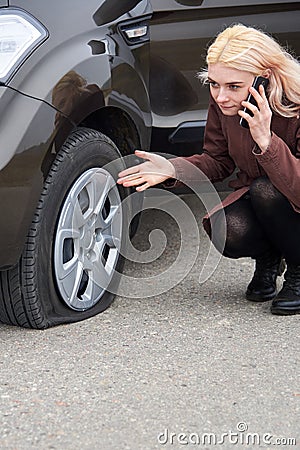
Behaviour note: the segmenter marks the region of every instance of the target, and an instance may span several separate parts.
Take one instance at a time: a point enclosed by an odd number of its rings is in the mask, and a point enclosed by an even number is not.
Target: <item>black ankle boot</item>
[[[282,288],[278,294],[275,300],[272,302],[271,311],[274,314],[281,315],[285,315],[296,314],[300,313],[300,265],[294,265],[288,264],[286,272],[284,276],[285,280]]]
[[[256,258],[256,265],[254,274],[252,279],[247,288],[246,294],[246,298],[251,301],[262,302],[272,300],[276,295],[276,282],[277,276],[281,276],[285,269],[285,263],[279,255],[269,252],[260,257]]]

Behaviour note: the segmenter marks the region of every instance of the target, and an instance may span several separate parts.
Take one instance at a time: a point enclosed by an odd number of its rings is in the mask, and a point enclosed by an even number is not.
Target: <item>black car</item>
[[[115,184],[116,174],[123,167],[122,156],[132,154],[135,148],[187,155],[201,150],[209,94],[196,77],[197,71],[204,65],[205,49],[214,36],[228,25],[239,22],[266,30],[299,55],[300,51],[300,1],[192,0],[56,0],[49,2],[41,0],[0,0],[0,206],[1,210],[0,231],[0,320],[5,323],[34,328],[46,328],[57,324],[82,320],[103,311],[113,300],[115,273],[122,270],[121,244],[134,207],[129,200],[126,210],[118,206],[131,192]]]

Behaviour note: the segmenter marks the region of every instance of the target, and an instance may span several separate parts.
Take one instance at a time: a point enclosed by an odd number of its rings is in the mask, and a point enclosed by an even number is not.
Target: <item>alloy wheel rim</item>
[[[119,257],[122,232],[122,220],[121,199],[115,181],[108,171],[102,168],[91,168],[84,172],[73,184],[64,201],[59,217],[54,244],[54,264],[56,285],[64,302],[72,309],[79,311],[83,311],[91,308],[97,304],[106,291],[112,279]]]

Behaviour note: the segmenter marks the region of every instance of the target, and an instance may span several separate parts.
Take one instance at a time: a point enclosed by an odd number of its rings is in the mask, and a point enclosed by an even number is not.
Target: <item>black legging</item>
[[[223,251],[219,248],[218,239],[213,240],[215,247],[224,254],[223,255],[231,258],[248,257],[256,258],[268,251],[281,255],[289,262],[293,264],[300,265],[300,214],[295,212],[288,200],[273,186],[269,179],[264,176],[255,180],[250,187],[249,193],[234,203],[224,208],[227,226],[225,247]],[[221,233],[224,228],[221,223],[222,213],[218,212],[211,216],[211,224],[214,229],[214,235],[218,236],[218,231]]]

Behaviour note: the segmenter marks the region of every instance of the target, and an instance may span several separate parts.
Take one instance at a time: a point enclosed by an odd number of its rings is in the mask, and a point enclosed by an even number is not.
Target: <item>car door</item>
[[[207,113],[208,99],[209,95],[207,86],[202,86],[197,77],[197,72],[205,66],[205,60],[206,50],[215,35],[231,24],[240,23],[257,27],[271,34],[283,44],[293,50],[296,55],[300,55],[300,1],[287,2],[276,1],[210,0],[151,0],[153,11],[150,27],[151,42],[150,47],[150,96],[153,120],[153,133],[152,144],[153,150],[163,147],[164,151],[174,154],[190,154],[201,151],[203,134]]]

